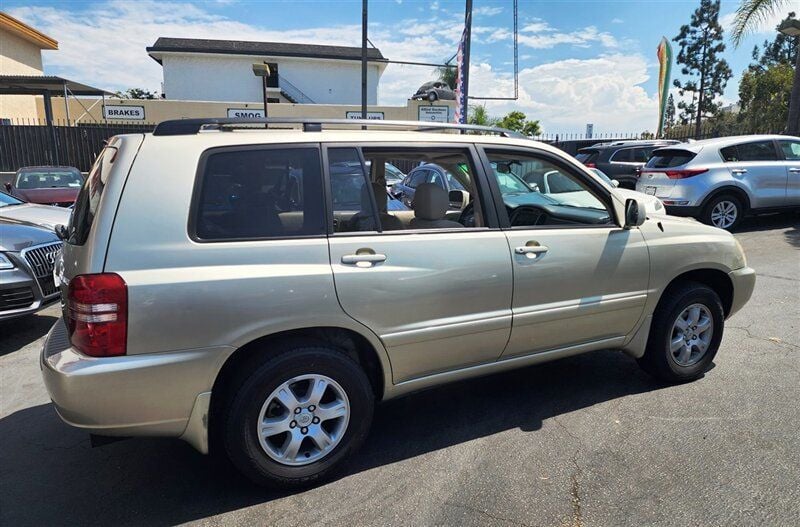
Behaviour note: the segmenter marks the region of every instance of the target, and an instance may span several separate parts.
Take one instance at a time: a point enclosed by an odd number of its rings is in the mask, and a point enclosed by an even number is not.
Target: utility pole
[[[367,49],[368,33],[367,29],[368,19],[368,0],[362,0],[362,38],[361,61],[361,119],[367,119]]]
[[[466,34],[463,53],[464,54],[463,61],[463,90],[465,104],[464,113],[462,117],[465,123],[467,121],[469,94],[469,80],[470,58],[471,36],[472,16],[473,4],[472,0],[466,0],[465,19],[465,26]]]

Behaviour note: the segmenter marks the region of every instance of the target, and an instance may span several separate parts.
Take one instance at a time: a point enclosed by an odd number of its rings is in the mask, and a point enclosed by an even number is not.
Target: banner
[[[657,48],[657,55],[660,67],[659,70],[658,87],[659,109],[659,115],[656,136],[658,138],[662,137],[664,126],[666,107],[669,93],[671,70],[673,55],[671,46],[666,37],[663,37]]]
[[[465,73],[464,68],[464,49],[467,36],[467,28],[465,27],[462,33],[457,54],[457,67],[455,99],[456,97],[455,122],[459,124],[465,124],[467,120],[467,94],[462,90],[463,86]]]

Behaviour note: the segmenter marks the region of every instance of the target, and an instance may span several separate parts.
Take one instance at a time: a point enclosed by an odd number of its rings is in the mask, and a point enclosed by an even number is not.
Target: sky
[[[656,126],[658,64],[655,50],[662,36],[672,39],[698,6],[699,0],[536,1],[519,0],[519,96],[518,100],[485,102],[490,115],[500,116],[512,110],[521,110],[531,119],[538,119],[546,133],[583,133],[586,123],[593,123],[595,134],[652,131]],[[160,36],[306,43],[361,46],[361,0],[306,1],[302,0],[213,0],[198,2],[167,0],[0,0],[0,8],[59,41],[59,51],[44,51],[45,72],[113,91],[135,87],[160,91],[162,69],[144,50]],[[464,21],[464,0],[370,0],[368,32],[370,40],[388,59],[440,63],[455,55]],[[512,0],[474,0],[470,96],[513,97]],[[734,72],[722,99],[723,103],[736,102],[740,75],[750,62],[752,47],[774,37],[776,24],[792,9],[800,12],[800,0],[788,0],[786,10],[777,12],[736,49],[726,36],[727,49],[723,55]],[[379,83],[379,105],[402,105],[421,83],[435,78],[434,68],[389,64]],[[729,28],[738,0],[722,0],[721,24]],[[673,79],[680,69],[673,65]]]

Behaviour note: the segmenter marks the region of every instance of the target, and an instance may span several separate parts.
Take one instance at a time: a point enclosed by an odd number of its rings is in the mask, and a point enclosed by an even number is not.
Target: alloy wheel
[[[671,357],[680,366],[692,366],[702,359],[709,347],[713,334],[713,317],[710,310],[705,305],[697,303],[685,308],[676,319],[672,328],[669,347]]]
[[[731,201],[723,200],[715,204],[711,212],[711,221],[714,226],[725,229],[730,228],[736,221],[738,217],[738,208],[736,204]]]

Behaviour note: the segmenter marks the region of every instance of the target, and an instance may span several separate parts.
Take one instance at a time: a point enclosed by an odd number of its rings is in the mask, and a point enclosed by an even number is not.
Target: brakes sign
[[[107,105],[103,107],[104,119],[129,120],[145,120],[145,108],[141,106],[113,105]]]

